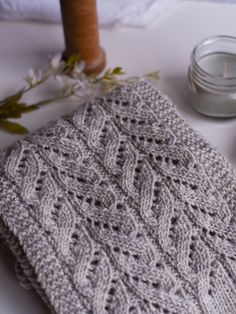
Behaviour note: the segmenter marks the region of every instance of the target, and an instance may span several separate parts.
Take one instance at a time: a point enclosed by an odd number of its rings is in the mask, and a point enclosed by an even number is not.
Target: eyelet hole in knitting
[[[132,306],[129,308],[129,313],[132,313],[130,314],[135,313],[136,313],[136,307]]]
[[[215,283],[214,285],[215,275],[215,271],[213,270],[211,270],[209,274],[209,280],[210,278],[209,282],[208,295],[212,297],[214,293],[215,289]],[[213,264],[212,266],[214,267]]]
[[[76,198],[81,201],[82,200],[84,199],[84,196],[77,194],[76,193]]]
[[[62,205],[61,202],[62,200],[59,198],[56,199],[58,200],[54,203],[53,208],[51,211],[52,217],[54,220],[56,222],[59,216],[59,210],[60,210]]]
[[[139,280],[140,279],[136,276],[134,276],[132,277],[133,281],[138,282]]]
[[[152,205],[151,209],[155,212],[157,204],[158,204],[160,194],[161,184],[160,182],[156,181],[155,181],[154,185],[153,194],[152,201]]]
[[[67,159],[69,157],[69,153],[63,152],[62,153],[63,157],[65,157]]]
[[[111,285],[108,291],[108,294],[107,295],[105,308],[109,308],[109,312],[111,310],[112,312],[112,304],[114,301],[116,297],[116,280],[112,279],[114,280],[111,280]]]
[[[73,233],[72,236],[72,238],[78,240],[78,234],[77,233]]]
[[[110,229],[110,228],[109,224],[105,223],[103,223],[103,228],[106,229]]]
[[[26,163],[27,159],[25,157],[21,159],[19,163],[18,167],[22,169],[26,167]]]
[[[124,208],[123,204],[119,203],[116,205],[116,207],[119,211],[120,210]]]
[[[91,105],[89,104],[86,110],[85,115],[84,123],[87,124],[89,124],[90,120],[93,118],[93,111]]]
[[[160,310],[160,305],[157,303],[152,303],[152,306],[156,309]]]
[[[87,198],[86,201],[89,205],[90,204],[92,203],[92,198]]]
[[[136,166],[134,170],[134,186],[139,188],[140,184],[140,178],[142,171],[142,165],[143,161],[141,160],[137,160]]]
[[[215,237],[216,235],[217,234],[213,231],[209,231],[209,235],[212,237]]]
[[[156,282],[153,282],[152,284],[153,288],[158,289],[160,288],[160,284]]]
[[[124,142],[122,141],[120,141],[120,144],[117,150],[116,161],[117,166],[122,167],[124,163],[124,157],[125,149]]]
[[[208,211],[205,209],[200,207],[200,208],[195,204],[191,204],[191,209],[192,207],[193,211],[199,211],[204,215],[209,215],[211,217],[215,217],[216,215],[216,213]]]
[[[156,157],[156,161],[159,162],[163,161],[162,160],[162,156],[158,155]]]
[[[155,144],[160,145],[163,143],[162,140],[158,139],[155,139]]]
[[[122,101],[121,105],[124,107],[128,107],[129,106],[129,102],[127,101]]]
[[[97,207],[101,207],[102,205],[101,201],[99,200],[95,200],[94,205]]]
[[[104,125],[99,135],[99,140],[102,146],[106,146],[107,144],[108,139],[109,141],[108,137],[109,129],[109,121],[106,120],[104,123]]]
[[[179,164],[179,160],[175,159],[173,159],[172,162],[173,165],[176,166]]]
[[[97,266],[99,264],[99,260],[93,260],[91,263],[91,265]]]
[[[139,120],[138,123],[138,125],[143,125],[147,122],[144,120]]]
[[[117,226],[116,225],[112,225],[112,230],[116,232],[119,232],[120,230],[121,229]]]
[[[79,177],[77,177],[77,181],[80,183],[85,184],[86,182],[87,181],[83,178]]]
[[[128,257],[130,256],[130,253],[127,251],[124,251],[122,252],[123,254],[124,255]]]
[[[171,224],[174,225],[177,223],[178,219],[178,217],[172,217],[171,220]]]
[[[213,293],[213,292],[210,288],[208,291],[208,293],[211,297]]]
[[[190,184],[190,188],[194,191],[198,189],[198,186],[194,184]]]
[[[41,175],[41,172],[36,182],[35,189],[36,192],[40,192],[42,190],[45,177],[44,175]]]
[[[100,222],[98,221],[94,221],[94,226],[96,227],[100,227]]]

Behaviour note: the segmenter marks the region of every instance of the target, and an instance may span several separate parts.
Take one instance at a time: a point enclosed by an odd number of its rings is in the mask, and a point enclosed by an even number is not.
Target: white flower
[[[61,64],[62,60],[62,56],[61,53],[56,53],[52,58],[50,62],[51,67],[54,69],[58,69]]]
[[[73,94],[75,87],[76,89],[77,82],[71,78],[67,76],[56,75],[55,78],[59,83],[60,87],[61,86],[63,94],[65,95],[69,95]]]
[[[26,80],[30,86],[33,86],[40,82],[42,79],[42,72],[40,69],[37,74],[31,67],[28,71],[28,78],[27,76]]]
[[[28,82],[32,83],[30,84],[33,85],[35,84],[37,80],[35,71],[31,68],[28,70]]]
[[[76,76],[77,74],[81,74],[83,71],[85,67],[85,62],[83,61],[78,62],[80,63],[76,63],[73,69],[73,75]]]

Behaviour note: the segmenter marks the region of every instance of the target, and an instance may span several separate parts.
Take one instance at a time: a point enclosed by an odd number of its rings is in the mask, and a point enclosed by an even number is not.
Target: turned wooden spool
[[[65,51],[65,56],[66,58],[72,55],[79,54],[85,62],[85,74],[92,74],[101,72],[105,66],[105,55],[104,50],[100,47],[99,40],[99,36],[97,16],[96,1],[94,0],[60,0],[63,26],[64,31],[65,43],[66,48]]]

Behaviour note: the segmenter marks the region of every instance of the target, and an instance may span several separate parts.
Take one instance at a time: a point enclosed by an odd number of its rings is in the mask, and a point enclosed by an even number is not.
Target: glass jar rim
[[[208,77],[208,78],[216,80],[223,83],[225,82],[229,83],[235,80],[235,85],[236,83],[236,76],[226,77],[218,77],[213,74],[208,72],[201,67],[197,61],[197,55],[205,46],[218,42],[225,42],[227,41],[235,44],[235,58],[236,56],[236,37],[232,36],[224,35],[218,35],[214,36],[210,36],[206,38],[196,45],[192,52],[191,57],[191,63],[198,73],[204,77]]]

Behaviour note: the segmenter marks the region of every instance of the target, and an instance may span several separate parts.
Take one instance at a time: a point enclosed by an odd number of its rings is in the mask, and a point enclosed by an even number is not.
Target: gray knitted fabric
[[[0,234],[17,258],[22,271],[55,313],[64,314],[150,314],[154,313],[169,314],[236,314],[236,182],[232,169],[223,157],[190,128],[178,115],[170,101],[145,82],[138,82],[116,89],[108,96],[80,106],[72,116],[62,118],[12,146],[1,153],[0,204]]]

